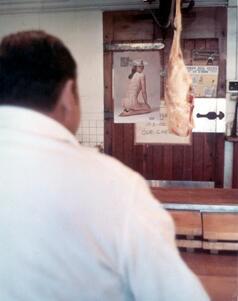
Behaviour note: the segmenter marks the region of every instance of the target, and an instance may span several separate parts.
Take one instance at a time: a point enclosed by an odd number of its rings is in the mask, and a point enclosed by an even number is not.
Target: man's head
[[[60,40],[42,31],[26,31],[8,35],[1,41],[0,48],[0,105],[15,105],[33,109],[48,115],[60,122],[71,131],[75,132],[78,126],[79,116],[78,100],[76,80],[77,74],[76,65],[75,61],[70,52]]]

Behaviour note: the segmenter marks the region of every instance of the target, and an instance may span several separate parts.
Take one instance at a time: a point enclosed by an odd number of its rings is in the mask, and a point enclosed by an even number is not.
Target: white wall
[[[227,46],[227,80],[238,80],[238,7],[237,0],[230,0],[229,3],[228,11]],[[229,142],[225,142],[225,155],[224,178],[224,187],[231,187],[232,183],[232,176],[233,154],[233,143]],[[235,106],[236,102],[233,100],[231,100],[231,94],[227,93],[227,116],[226,123],[227,121],[227,126],[230,130],[234,117]]]
[[[77,136],[82,143],[93,146],[96,145],[103,145],[103,112],[104,108],[103,95],[103,41],[102,14],[100,11],[80,12],[65,12],[32,14],[0,15],[0,37],[12,32],[29,29],[42,29],[61,38],[70,49],[78,64],[79,81],[78,83],[81,100],[81,124]]]

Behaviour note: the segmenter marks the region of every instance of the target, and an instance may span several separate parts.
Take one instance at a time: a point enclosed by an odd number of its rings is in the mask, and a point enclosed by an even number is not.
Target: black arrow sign
[[[218,115],[216,112],[208,112],[207,114],[203,114],[197,113],[197,118],[208,118],[210,120],[216,120],[214,119],[219,118],[220,120],[224,118],[225,114],[224,113],[220,111]]]

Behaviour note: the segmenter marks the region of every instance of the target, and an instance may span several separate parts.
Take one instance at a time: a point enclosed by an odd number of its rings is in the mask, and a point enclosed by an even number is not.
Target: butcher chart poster
[[[193,92],[195,97],[211,97],[213,98],[217,96],[217,87],[218,79],[219,67],[217,66],[187,66],[188,71],[191,75],[192,79]]]
[[[113,52],[113,91],[114,113],[114,123],[139,123],[147,122],[151,120],[155,121],[159,121],[160,85],[160,55],[159,51],[126,51],[122,52]]]
[[[164,101],[161,101],[160,106],[160,118],[159,122],[149,121],[151,122],[143,123],[139,123],[135,124],[135,144],[191,144],[191,134],[187,137],[181,137],[174,134],[170,133],[169,132],[167,124],[167,110]]]

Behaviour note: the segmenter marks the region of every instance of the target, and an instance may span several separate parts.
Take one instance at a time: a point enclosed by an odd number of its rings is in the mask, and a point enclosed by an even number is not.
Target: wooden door
[[[112,73],[113,55],[111,51],[104,51],[104,58],[105,107],[105,135],[104,139],[105,143],[104,148],[106,153],[115,157],[130,167],[142,174],[145,178],[153,180],[183,180],[206,181],[214,181],[216,187],[223,187],[224,157],[224,135],[213,133],[192,133],[192,145],[148,145],[150,144],[138,145],[134,144],[134,124],[117,124],[113,123]],[[225,59],[226,49],[226,8],[196,8],[192,14],[184,17],[184,26],[182,46],[184,51],[185,60],[187,64],[192,63],[192,52],[194,49],[205,50],[216,50],[219,54],[218,61],[220,73],[219,74],[218,97],[225,97],[225,73],[226,63]],[[154,22],[151,16],[148,12],[108,12],[104,14],[104,43],[123,42],[154,42],[157,38],[161,38],[164,34]],[[172,31],[168,30],[165,39],[166,47],[160,53],[162,67],[166,69],[166,61],[167,63],[172,37]],[[164,79],[162,76],[161,81],[161,97],[163,97],[163,91]]]

